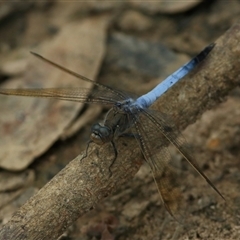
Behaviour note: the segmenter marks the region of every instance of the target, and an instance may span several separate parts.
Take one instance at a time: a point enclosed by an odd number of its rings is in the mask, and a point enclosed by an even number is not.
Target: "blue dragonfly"
[[[130,131],[132,136],[134,136],[146,161],[149,165],[163,204],[169,213],[176,219],[180,220],[183,212],[179,210],[183,205],[183,198],[181,197],[180,186],[181,181],[178,180],[174,167],[174,162],[169,152],[168,148],[169,144],[174,145],[186,161],[198,174],[202,176],[211,187],[224,199],[223,195],[219,191],[209,179],[201,170],[190,152],[186,147],[184,138],[171,120],[165,114],[149,108],[158,98],[205,59],[209,53],[214,47],[215,43],[208,46],[195,57],[168,77],[152,90],[144,95],[137,97],[126,92],[98,83],[53,62],[43,57],[36,53],[30,52],[35,56],[59,69],[85,81],[93,83],[96,87],[89,95],[89,89],[77,88],[58,88],[36,89],[0,89],[0,94],[49,98],[53,98],[77,102],[103,104],[110,106],[110,110],[107,113],[102,123],[98,123],[92,126],[91,135],[91,141],[99,145],[107,143],[111,143],[115,152],[115,157],[110,167],[111,167],[117,157],[118,152],[114,142],[119,137]]]

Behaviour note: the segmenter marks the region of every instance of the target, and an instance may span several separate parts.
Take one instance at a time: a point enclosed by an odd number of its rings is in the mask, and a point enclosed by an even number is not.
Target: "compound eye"
[[[106,127],[103,127],[99,129],[99,132],[102,137],[105,138],[109,136],[111,131],[110,130],[110,129]]]
[[[101,130],[102,126],[98,123],[97,123],[93,125],[92,124],[91,131],[94,132],[98,132],[100,128]]]

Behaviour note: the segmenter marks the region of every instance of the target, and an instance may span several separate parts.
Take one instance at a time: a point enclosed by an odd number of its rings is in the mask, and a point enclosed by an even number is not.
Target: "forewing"
[[[67,73],[84,81],[89,82],[90,82],[96,86],[102,89],[102,90],[106,90],[106,92],[112,92],[110,93],[119,97],[119,98],[123,100],[126,96],[125,95],[122,91],[119,91],[108,86],[101,84],[90,79],[75,72],[60,65],[55,62],[52,61],[34,52],[29,52],[39,59],[51,65],[56,68],[60,69],[62,71]]]
[[[0,89],[0,94],[4,95],[27,96],[32,97],[55,98],[63,100],[78,102],[91,103],[96,103],[112,105],[118,101],[124,100],[128,98],[135,98],[135,96],[127,93],[102,84],[96,82],[66,68],[50,60],[45,58],[37,53],[30,52],[35,56],[45,62],[63,71],[84,81],[93,83],[97,87],[93,90],[86,89],[80,88],[60,88],[38,89]]]

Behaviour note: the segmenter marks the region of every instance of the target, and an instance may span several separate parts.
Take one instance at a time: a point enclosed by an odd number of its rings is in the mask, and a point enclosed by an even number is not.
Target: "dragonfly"
[[[102,123],[93,124],[91,131],[91,141],[99,145],[103,145],[107,143],[112,143],[117,157],[117,150],[114,142],[119,137],[130,131],[132,135],[137,141],[146,162],[149,164],[153,178],[155,182],[163,204],[171,216],[177,219],[176,215],[181,219],[180,209],[182,205],[183,199],[179,190],[181,181],[178,180],[174,167],[174,161],[170,154],[168,147],[171,143],[178,151],[192,168],[209,184],[221,198],[225,200],[222,194],[202,171],[186,145],[185,139],[173,122],[162,112],[148,108],[170,88],[197,66],[201,62],[203,61],[215,46],[214,42],[204,49],[195,57],[169,76],[149,92],[139,97],[121,90],[96,82],[66,68],[36,53],[30,52],[35,56],[45,62],[63,71],[84,81],[90,82],[96,86],[89,94],[89,89],[79,88],[56,88],[34,89],[0,89],[0,94],[7,95],[12,95],[33,97],[52,98],[77,102],[102,104],[110,107]]]

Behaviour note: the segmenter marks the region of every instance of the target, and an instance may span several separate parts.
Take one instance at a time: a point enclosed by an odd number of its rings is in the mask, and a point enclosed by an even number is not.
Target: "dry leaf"
[[[76,116],[84,104],[54,100],[23,97],[1,96],[0,107],[1,114],[0,123],[0,167],[11,170],[21,170],[25,168],[38,156],[44,152],[56,141],[66,128]],[[67,24],[54,39],[45,42],[34,51],[58,63],[91,79],[94,79],[98,73],[104,54],[106,33],[109,17],[102,15],[102,16],[88,19],[78,22]],[[33,88],[62,87],[66,86],[76,88],[76,87],[89,88],[93,87],[88,83],[84,82],[58,70],[42,62],[30,55],[28,70],[23,78],[9,81],[1,86],[3,88]]]

